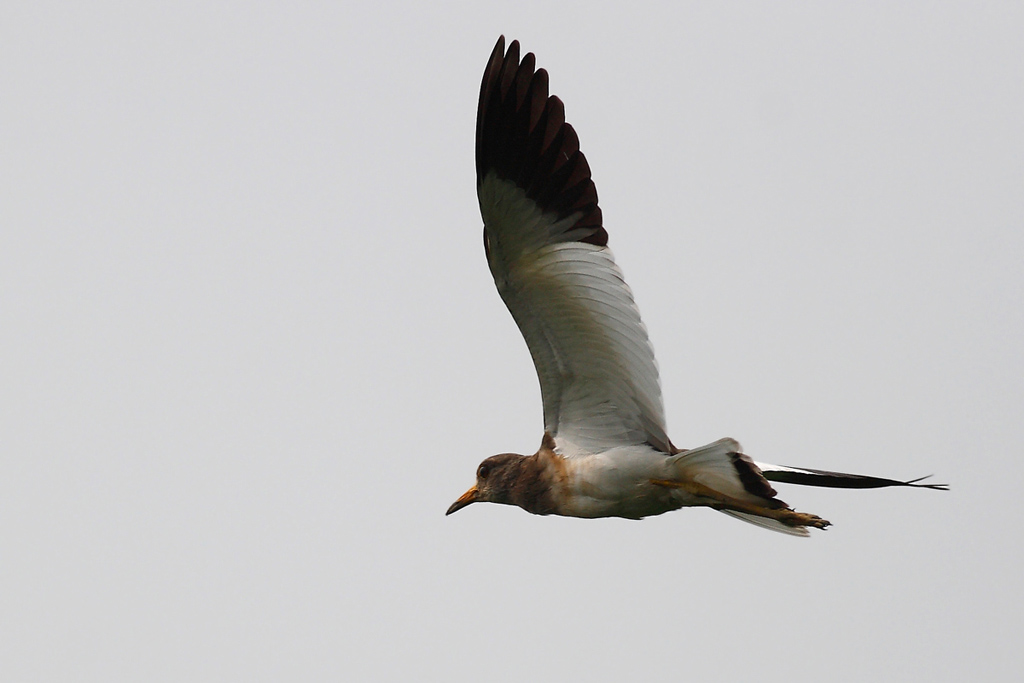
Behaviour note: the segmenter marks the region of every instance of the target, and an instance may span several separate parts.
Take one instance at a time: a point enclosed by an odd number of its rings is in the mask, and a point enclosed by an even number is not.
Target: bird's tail
[[[696,449],[681,452],[671,457],[675,478],[671,481],[660,481],[655,483],[682,490],[680,495],[688,501],[694,500],[737,518],[768,529],[798,536],[808,536],[808,527],[825,529],[831,523],[814,515],[796,512],[776,497],[777,493],[769,482],[776,482],[834,488],[877,488],[898,486],[948,490],[948,484],[921,483],[924,477],[903,481],[870,476],[774,465],[756,462],[743,453],[739,443],[732,439],[726,438]]]
[[[696,498],[699,504],[706,505],[737,518],[771,530],[798,536],[808,536],[808,527],[825,529],[830,523],[814,515],[796,512],[776,497],[777,493],[766,478],[757,464],[743,453],[739,443],[732,439],[726,438],[707,445],[670,456],[675,478],[671,481],[659,481],[655,483],[681,490],[681,495],[690,501]]]

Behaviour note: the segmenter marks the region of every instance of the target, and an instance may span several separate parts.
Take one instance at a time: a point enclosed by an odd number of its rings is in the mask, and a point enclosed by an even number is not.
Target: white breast
[[[679,508],[684,504],[672,490],[650,483],[651,480],[671,478],[666,454],[646,445],[616,447],[600,453],[567,459],[567,488],[559,514],[581,517],[597,517],[614,516],[638,519],[646,516],[655,515]],[[559,449],[572,447],[560,440]]]

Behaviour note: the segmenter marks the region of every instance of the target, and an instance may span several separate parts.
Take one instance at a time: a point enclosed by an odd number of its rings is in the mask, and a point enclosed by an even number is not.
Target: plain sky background
[[[0,678],[4,681],[556,680],[1015,681],[1021,674],[1024,399],[1024,4],[975,2],[565,3],[502,3],[5,3],[0,13]],[[758,460],[903,478],[933,473],[953,490],[835,491],[778,485],[783,500],[835,523],[810,539],[787,538],[699,508],[641,521],[539,518],[510,507],[477,505],[446,519],[443,514],[488,454],[536,450],[542,429],[538,383],[525,345],[495,291],[483,257],[473,158],[476,98],[486,59],[500,33],[538,54],[592,165],[612,248],[633,289],[659,356],[671,438],[685,448],[732,435]]]

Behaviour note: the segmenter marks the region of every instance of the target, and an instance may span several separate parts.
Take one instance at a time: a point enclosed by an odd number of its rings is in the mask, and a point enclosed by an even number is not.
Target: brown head
[[[476,483],[454,503],[447,509],[446,516],[451,514],[474,502],[488,502],[517,505],[531,512],[540,512],[537,505],[544,503],[541,499],[546,497],[548,487],[542,484],[535,456],[525,456],[508,453],[488,457],[477,468]]]

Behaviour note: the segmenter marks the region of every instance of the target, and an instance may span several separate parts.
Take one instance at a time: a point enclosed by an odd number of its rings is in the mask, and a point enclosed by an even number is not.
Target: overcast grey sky
[[[1020,3],[616,3],[548,2],[486,3],[180,3],[4,4],[0,14],[0,678],[7,681],[495,680],[1011,681],[1021,675],[1024,340],[1024,11]],[[835,491],[779,486],[783,500],[835,523],[810,539],[791,539],[698,508],[640,521],[542,518],[505,506],[477,506],[443,517],[487,454],[536,450],[542,429],[538,383],[525,345],[493,287],[482,253],[473,161],[475,110],[481,72],[499,33],[537,53],[590,161],[611,242],[658,350],[671,438],[685,448],[731,435],[759,460],[905,478],[932,473],[952,491]]]

